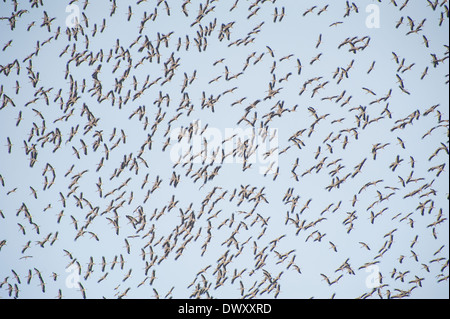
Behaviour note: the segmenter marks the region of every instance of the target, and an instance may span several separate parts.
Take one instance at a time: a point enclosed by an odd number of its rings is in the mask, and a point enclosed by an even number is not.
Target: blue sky
[[[368,28],[367,1],[356,1],[346,16],[347,1],[238,1],[232,12],[233,1],[193,1],[185,6],[187,17],[179,1],[148,1],[130,4],[133,13],[128,21],[129,4],[119,3],[112,15],[112,1],[72,2],[79,7],[81,24],[76,39],[66,34],[67,1],[44,1],[44,5],[1,3],[0,63],[3,106],[0,110],[0,174],[5,185],[0,184],[0,241],[6,241],[0,249],[0,297],[39,298],[82,298],[80,287],[69,284],[77,276],[66,268],[72,264],[81,266],[79,280],[89,298],[156,298],[189,298],[204,287],[201,297],[226,298],[321,298],[394,297],[410,290],[409,298],[448,298],[448,190],[448,4],[438,1],[435,8],[424,3],[369,2],[379,8],[380,28]],[[164,149],[169,133],[197,122],[226,139],[229,130],[258,128],[280,104],[286,110],[265,124],[267,129],[276,130],[278,147],[267,162],[257,161],[245,170],[237,157],[232,163],[196,163],[174,166],[178,158],[171,157],[171,151],[179,144],[172,138]],[[367,283],[373,271],[365,271],[374,262],[383,279],[374,291]],[[155,49],[161,36],[171,35],[159,45],[160,62],[144,44],[147,38]],[[102,65],[97,77],[102,87],[101,103],[94,92],[93,72]],[[260,169],[275,161],[279,176],[261,174]],[[38,160],[31,168],[26,148],[35,145]],[[206,167],[209,178],[206,184],[192,175]],[[272,148],[267,141],[256,149],[256,159]],[[202,97],[218,99],[213,109],[202,105]],[[140,34],[141,21],[157,10],[157,18],[148,20]],[[50,31],[42,25],[45,12],[52,19]],[[201,5],[208,13],[193,27]],[[246,187],[254,192],[240,202],[240,192]],[[199,51],[194,42],[200,35],[206,47]],[[266,100],[272,82],[279,93]],[[52,137],[60,132],[61,144],[57,151]],[[338,179],[346,181],[329,191],[325,188]],[[165,83],[167,66],[174,66],[171,79]],[[355,274],[338,270],[346,261]],[[352,53],[346,39],[363,48]],[[145,199],[157,179],[161,179],[161,185]],[[220,40],[221,29],[229,25],[229,35]],[[137,99],[133,97],[147,81],[147,88]],[[68,103],[76,85],[78,100]],[[173,174],[181,176],[176,188],[171,181]],[[122,91],[115,90],[115,85],[123,75]],[[16,19],[13,31],[7,21],[15,14]],[[280,15],[284,8],[285,16],[274,21],[275,8]],[[140,217],[145,216],[146,224],[132,225]],[[372,148],[384,145],[373,159]],[[111,221],[116,219],[120,227],[118,235]],[[238,245],[226,242],[233,233]],[[255,205],[258,192],[266,198]],[[432,55],[442,61],[434,68]],[[179,108],[188,96],[191,105]],[[391,165],[397,158],[401,160],[394,171]],[[170,96],[160,104],[156,103],[160,96]],[[182,93],[185,77],[191,82]],[[289,200],[283,200],[289,189],[293,190]],[[126,261],[114,266],[114,257]],[[361,172],[351,178],[362,161]],[[177,205],[168,211],[173,197]],[[177,251],[184,245],[181,256],[176,259]],[[39,272],[46,287],[42,292]],[[145,143],[151,134],[152,148]],[[96,126],[87,131],[94,117]],[[234,272],[243,274],[233,281]],[[14,106],[3,101],[12,98]],[[370,215],[382,212],[372,221]],[[298,75],[298,60],[303,67]],[[158,119],[156,132],[151,128]],[[168,257],[161,259],[170,246]],[[190,233],[182,228],[190,224]],[[77,238],[80,228],[86,232]],[[102,194],[97,189],[100,178]]]

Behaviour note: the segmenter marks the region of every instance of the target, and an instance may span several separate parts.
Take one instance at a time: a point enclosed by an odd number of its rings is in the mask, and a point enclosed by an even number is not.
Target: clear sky
[[[0,277],[2,298],[82,298],[83,288],[87,298],[191,298],[348,298],[369,297],[449,298],[449,245],[448,122],[449,116],[448,73],[448,3],[444,1],[322,1],[236,1],[183,1],[85,2],[48,0],[43,2],[0,2]],[[205,136],[198,135],[201,145],[186,137],[177,142],[178,129],[192,127],[196,123],[213,137],[208,140],[209,150],[224,144],[224,154],[229,153],[224,140],[247,129],[261,136],[240,136],[248,157],[254,149],[254,159],[242,164],[236,136],[231,154],[221,164],[208,158],[202,163]],[[76,38],[68,26],[79,11],[80,21]],[[183,141],[184,162],[175,156]],[[273,139],[261,137],[263,126]],[[180,176],[176,186],[171,177]]]

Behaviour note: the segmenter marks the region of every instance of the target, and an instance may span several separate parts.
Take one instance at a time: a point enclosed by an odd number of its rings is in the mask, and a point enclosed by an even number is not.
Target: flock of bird
[[[435,34],[448,32],[448,0],[427,0],[427,4],[396,0],[376,2],[399,21],[383,20],[383,35],[391,33],[416,47],[412,62],[410,48],[390,46],[356,17],[365,16],[364,1],[340,1],[314,6],[277,0],[196,1],[140,0],[130,5],[113,0],[94,2],[72,0],[69,4],[79,6],[80,20],[74,28],[64,25],[66,16],[44,0],[4,1],[0,5],[1,50],[0,66],[0,298],[304,298],[400,298],[439,294],[448,289],[449,258],[448,241],[448,93],[448,39]],[[254,136],[238,140],[231,151],[209,149],[205,138],[197,154],[191,150],[174,159],[168,153],[181,140],[192,143],[193,136],[219,124],[237,128],[253,128]],[[262,154],[270,162],[262,175],[249,157],[258,150],[256,135],[271,141],[270,128],[278,129],[279,144]],[[302,40],[300,50],[295,44],[296,31],[287,29],[295,23],[310,23],[314,41]],[[271,29],[288,34],[288,44],[267,43]],[[380,271],[379,283],[367,288],[365,281],[374,265]],[[341,28],[361,22],[357,35],[345,35]],[[227,156],[241,159],[237,164],[225,163]],[[170,133],[181,126],[178,138]],[[438,95],[427,92],[437,86]],[[67,279],[76,278],[72,287]]]

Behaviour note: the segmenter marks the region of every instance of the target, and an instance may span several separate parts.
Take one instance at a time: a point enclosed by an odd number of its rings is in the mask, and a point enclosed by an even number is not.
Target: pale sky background
[[[195,45],[199,25],[191,26],[205,0],[187,3],[188,17],[183,14],[180,1],[168,0],[170,17],[163,2],[154,0],[131,4],[133,16],[127,21],[129,3],[120,2],[111,17],[112,1],[92,1],[83,9],[84,2],[74,1],[89,20],[80,19],[89,43],[87,50],[84,36],[79,33],[77,39],[66,36],[67,1],[52,0],[31,9],[31,3],[19,2],[17,11],[24,10],[11,31],[7,18],[0,20],[0,49],[13,40],[0,54],[1,69],[18,59],[20,73],[14,66],[8,76],[0,72],[1,102],[8,96],[15,102],[0,109],[0,174],[5,183],[0,188],[0,241],[7,241],[0,249],[0,298],[14,298],[17,285],[19,298],[56,298],[60,289],[64,298],[82,298],[80,290],[66,286],[71,260],[63,251],[67,250],[81,265],[81,282],[88,298],[114,298],[127,291],[127,298],[155,298],[154,288],[161,297],[190,298],[197,284],[205,284],[198,272],[211,265],[203,274],[212,298],[241,298],[240,280],[246,296],[260,285],[256,298],[274,298],[277,289],[261,294],[270,281],[263,282],[267,272],[275,279],[280,273],[278,298],[358,298],[372,291],[365,283],[370,274],[361,266],[376,261],[383,278],[381,287],[370,298],[394,296],[417,285],[413,280],[423,278],[421,285],[411,291],[410,298],[449,298],[448,149],[448,4],[439,1],[435,10],[425,1],[410,1],[401,11],[402,1],[354,1],[358,8],[345,17],[347,1],[263,1],[248,9],[255,2],[240,0],[230,13],[234,1],[210,1],[209,8],[215,8],[200,21],[203,30],[215,21],[216,27],[207,38],[207,50],[200,52]],[[241,163],[223,163],[218,175],[207,183],[186,176],[189,165],[173,167],[170,151],[174,141],[163,151],[169,121],[181,112],[176,110],[183,98],[181,91],[185,72],[190,79],[196,69],[196,80],[186,88],[194,108],[188,117],[186,109],[169,128],[187,127],[196,120],[224,134],[226,129],[248,128],[250,124],[238,122],[251,102],[262,100],[247,116],[250,121],[257,111],[256,127],[279,101],[287,109],[298,108],[273,119],[267,126],[278,131],[279,150],[291,147],[278,157],[279,176],[259,174],[259,162],[243,172]],[[118,38],[119,46],[129,50],[133,64],[120,94],[115,91],[116,103],[92,97],[93,73],[99,64],[103,65],[99,76],[105,96],[128,67],[125,59],[113,74],[121,50],[115,51]],[[70,62],[70,74],[77,83],[79,100],[65,112],[56,98],[59,90],[65,104],[69,98],[70,80],[64,74],[75,43],[77,53],[104,53],[103,62]],[[155,270],[156,280],[137,286],[147,277],[141,251],[151,237],[142,238],[154,226],[153,255],[164,256],[163,242],[169,237],[174,248],[165,260],[151,267],[148,276]],[[238,253],[237,247],[222,245],[241,221],[246,223],[235,236],[240,245],[249,240],[240,253],[226,266],[225,283],[216,289],[218,259],[229,249],[227,258]],[[175,261],[176,251],[190,235],[182,233],[174,243],[175,229],[181,222],[179,209],[186,211],[190,204],[197,218],[190,234],[199,238],[188,243],[180,258]],[[161,113],[167,112],[153,137],[152,149],[142,154],[149,167],[136,158],[154,123],[160,91],[171,98],[170,105],[161,104]],[[134,101],[133,76],[138,80],[138,89],[164,75],[164,65],[173,55],[179,64],[171,81],[161,86],[161,80]],[[245,200],[238,206],[239,196],[230,201],[231,194],[242,185],[263,192],[268,203],[261,201],[250,218],[238,212],[251,212],[255,202]],[[141,66],[134,67],[149,51],[138,52],[147,37],[156,48],[158,36],[172,32],[167,47],[160,43],[161,62],[144,60]],[[100,213],[85,230],[97,234],[99,242],[88,233],[77,239],[71,215],[77,220],[79,229],[85,224],[90,209],[83,201],[83,209],[75,204],[82,194]],[[344,166],[336,176],[342,179],[367,157],[361,173],[328,192],[334,168]],[[380,28],[366,27],[366,7],[370,2],[380,6]],[[142,205],[148,223],[138,235],[126,216],[139,217],[135,210]],[[371,38],[367,48],[354,54],[341,42],[354,38]],[[46,125],[44,135],[59,129],[62,139],[61,148],[53,152],[55,145],[48,141],[42,148],[42,125]],[[324,220],[298,234],[294,223],[285,224],[287,211],[293,220],[297,214],[305,226],[324,216]],[[39,81],[34,89],[24,59],[35,51],[39,40],[39,53],[31,58],[33,73],[39,72]],[[202,94],[215,97],[234,87],[215,104],[215,112],[201,106]],[[97,126],[84,135],[87,115],[81,116],[84,103],[98,120]],[[357,126],[358,106],[365,107],[370,120],[385,116],[363,128]],[[114,199],[113,207],[125,202],[117,211],[120,228],[119,236],[107,219],[115,217],[112,210],[102,215]],[[275,60],[276,88],[284,88],[274,98],[265,100],[273,77],[271,69]],[[32,169],[23,143],[36,146],[39,158]],[[178,205],[156,221],[151,214],[169,204],[174,195]],[[138,37],[141,20],[152,13],[159,2],[157,19],[147,21],[137,44],[129,48]],[[8,18],[15,12],[12,1],[0,2],[0,16]],[[294,211],[282,199],[290,187],[299,201]],[[221,210],[217,218],[211,220],[211,240],[203,257],[201,251],[207,237],[208,218]],[[265,266],[255,270],[254,241],[258,252],[264,249]],[[319,116],[330,114],[316,125],[311,137],[307,135],[315,119],[307,109],[312,106]],[[43,173],[48,162],[57,173],[53,186],[44,190],[45,177],[52,180],[52,172]],[[228,45],[245,37],[264,21],[248,45]],[[333,74],[337,68],[347,68],[353,59],[353,66],[339,84]],[[219,41],[220,28],[233,21],[229,40]],[[109,179],[130,153],[133,158],[118,178]],[[418,110],[421,114],[403,129],[391,129]],[[232,75],[240,73],[252,52],[248,67],[238,79],[226,81],[225,65]],[[301,150],[289,138],[298,131],[305,129]],[[20,209],[24,202],[39,230],[38,234]],[[86,170],[73,194],[69,193],[73,176]],[[96,152],[93,148],[95,130],[102,131],[103,141]],[[382,257],[377,257],[389,238],[386,234],[394,230],[392,244]],[[376,143],[390,143],[373,159],[371,149]],[[200,218],[201,203],[216,186],[215,192]],[[343,222],[353,212],[356,217],[350,234]],[[50,32],[41,26],[45,11],[52,20]],[[355,274],[336,271],[347,259]],[[119,109],[118,99],[131,89],[131,99]],[[143,202],[158,175],[162,185]],[[260,220],[250,227],[258,214],[268,221],[264,235],[258,238],[264,228]],[[322,170],[300,176],[325,158]],[[281,14],[283,6],[286,14],[282,21],[273,22],[275,7]],[[97,165],[105,155],[105,143],[111,153],[98,173]],[[122,254],[126,262],[111,269],[114,257]],[[410,35],[409,17],[416,27],[424,20],[422,29]],[[176,188],[169,184],[173,172],[182,176]],[[390,198],[368,208],[372,203],[394,191],[386,187],[398,188]],[[145,106],[145,117],[129,117],[140,106]],[[298,95],[305,81],[318,77],[302,95]],[[50,90],[48,106],[37,90]],[[398,155],[403,160],[394,172],[389,168]],[[401,77],[410,96],[400,90],[396,75]],[[104,196],[130,178],[128,184],[108,197]],[[93,272],[85,279],[90,257],[94,260]],[[336,284],[328,285],[321,273],[333,280],[344,274]],[[345,93],[340,103],[323,99]],[[444,60],[435,68],[432,63],[432,53]],[[367,182],[383,181],[357,194]],[[301,274],[288,264],[294,255]],[[102,178],[103,199],[97,191],[98,178]],[[139,173],[129,169],[135,158],[139,165]],[[412,181],[402,186],[399,176],[406,180],[413,170]],[[392,88],[391,98],[379,103],[370,103],[386,96]],[[285,235],[272,251],[270,241]],[[298,157],[297,182],[291,171]],[[429,225],[439,220],[435,238]],[[314,86],[329,82],[312,97]],[[78,133],[69,141],[70,131],[79,124]],[[428,184],[426,188],[409,198],[404,196]],[[400,70],[392,52],[405,62]],[[392,118],[382,113],[388,101]],[[38,269],[45,283],[45,294],[41,290]],[[113,147],[125,131],[126,142]],[[371,223],[370,214],[386,210]],[[344,129],[357,128],[358,139]],[[212,202],[227,192],[208,214]],[[282,263],[277,256],[293,251]],[[81,139],[88,145],[87,156],[83,153]],[[234,215],[235,223],[219,226]],[[444,164],[443,173],[429,169]],[[297,58],[303,65],[300,76],[297,72]],[[246,269],[232,284],[233,274]],[[72,111],[70,119],[55,121]],[[36,243],[51,235],[43,247]],[[255,8],[260,8],[256,15],[246,19]],[[125,247],[125,238],[131,246],[129,255]],[[66,199],[66,207],[61,203],[60,191]],[[189,51],[185,46],[186,34],[190,40]],[[99,32],[104,18],[106,22],[105,31]],[[73,147],[80,152],[80,160],[75,157]],[[241,105],[230,105],[246,96]],[[290,72],[289,81],[278,82]],[[30,186],[37,190],[37,200],[32,194]],[[56,231],[59,239],[49,245]],[[102,256],[108,264],[102,272]],[[316,242],[317,231],[325,237]],[[424,215],[417,207],[425,203]],[[27,278],[30,269],[33,276],[28,285]],[[429,74],[420,80],[426,66]],[[410,163],[411,155],[416,161],[414,169]],[[193,164],[193,173],[203,165]],[[319,10],[328,4],[327,10],[318,15]],[[148,184],[140,188],[148,173]],[[28,240],[31,247],[21,253]],[[309,64],[321,52],[320,60]],[[310,198],[309,207],[299,213]],[[149,124],[145,131],[144,124],[147,115]],[[8,137],[13,145],[8,153]],[[403,283],[397,276],[405,272]],[[340,106],[351,95],[348,105]],[[61,210],[65,215],[56,223]],[[62,34],[54,38],[59,26]],[[207,167],[210,174],[217,165]],[[16,95],[16,80],[21,88]],[[177,52],[179,37],[183,44]],[[20,111],[23,119],[16,125]],[[322,153],[314,159],[319,146]],[[358,201],[351,207],[355,193]],[[403,25],[395,26],[403,16]],[[375,96],[361,89],[369,88]],[[116,127],[116,137],[109,139]],[[404,150],[397,138],[404,140]],[[441,147],[436,157],[429,157]],[[38,128],[40,134],[29,135]],[[423,36],[430,42],[426,48]],[[322,43],[316,48],[320,34]],[[273,49],[273,58],[266,47]],[[342,148],[347,135],[348,145]],[[332,145],[332,154],[325,143]],[[67,53],[59,56],[68,45]],[[112,58],[106,62],[112,48]],[[330,210],[320,215],[332,203]],[[418,242],[411,248],[415,236]],[[336,253],[329,242],[337,246]],[[263,54],[260,62],[253,64]]]

